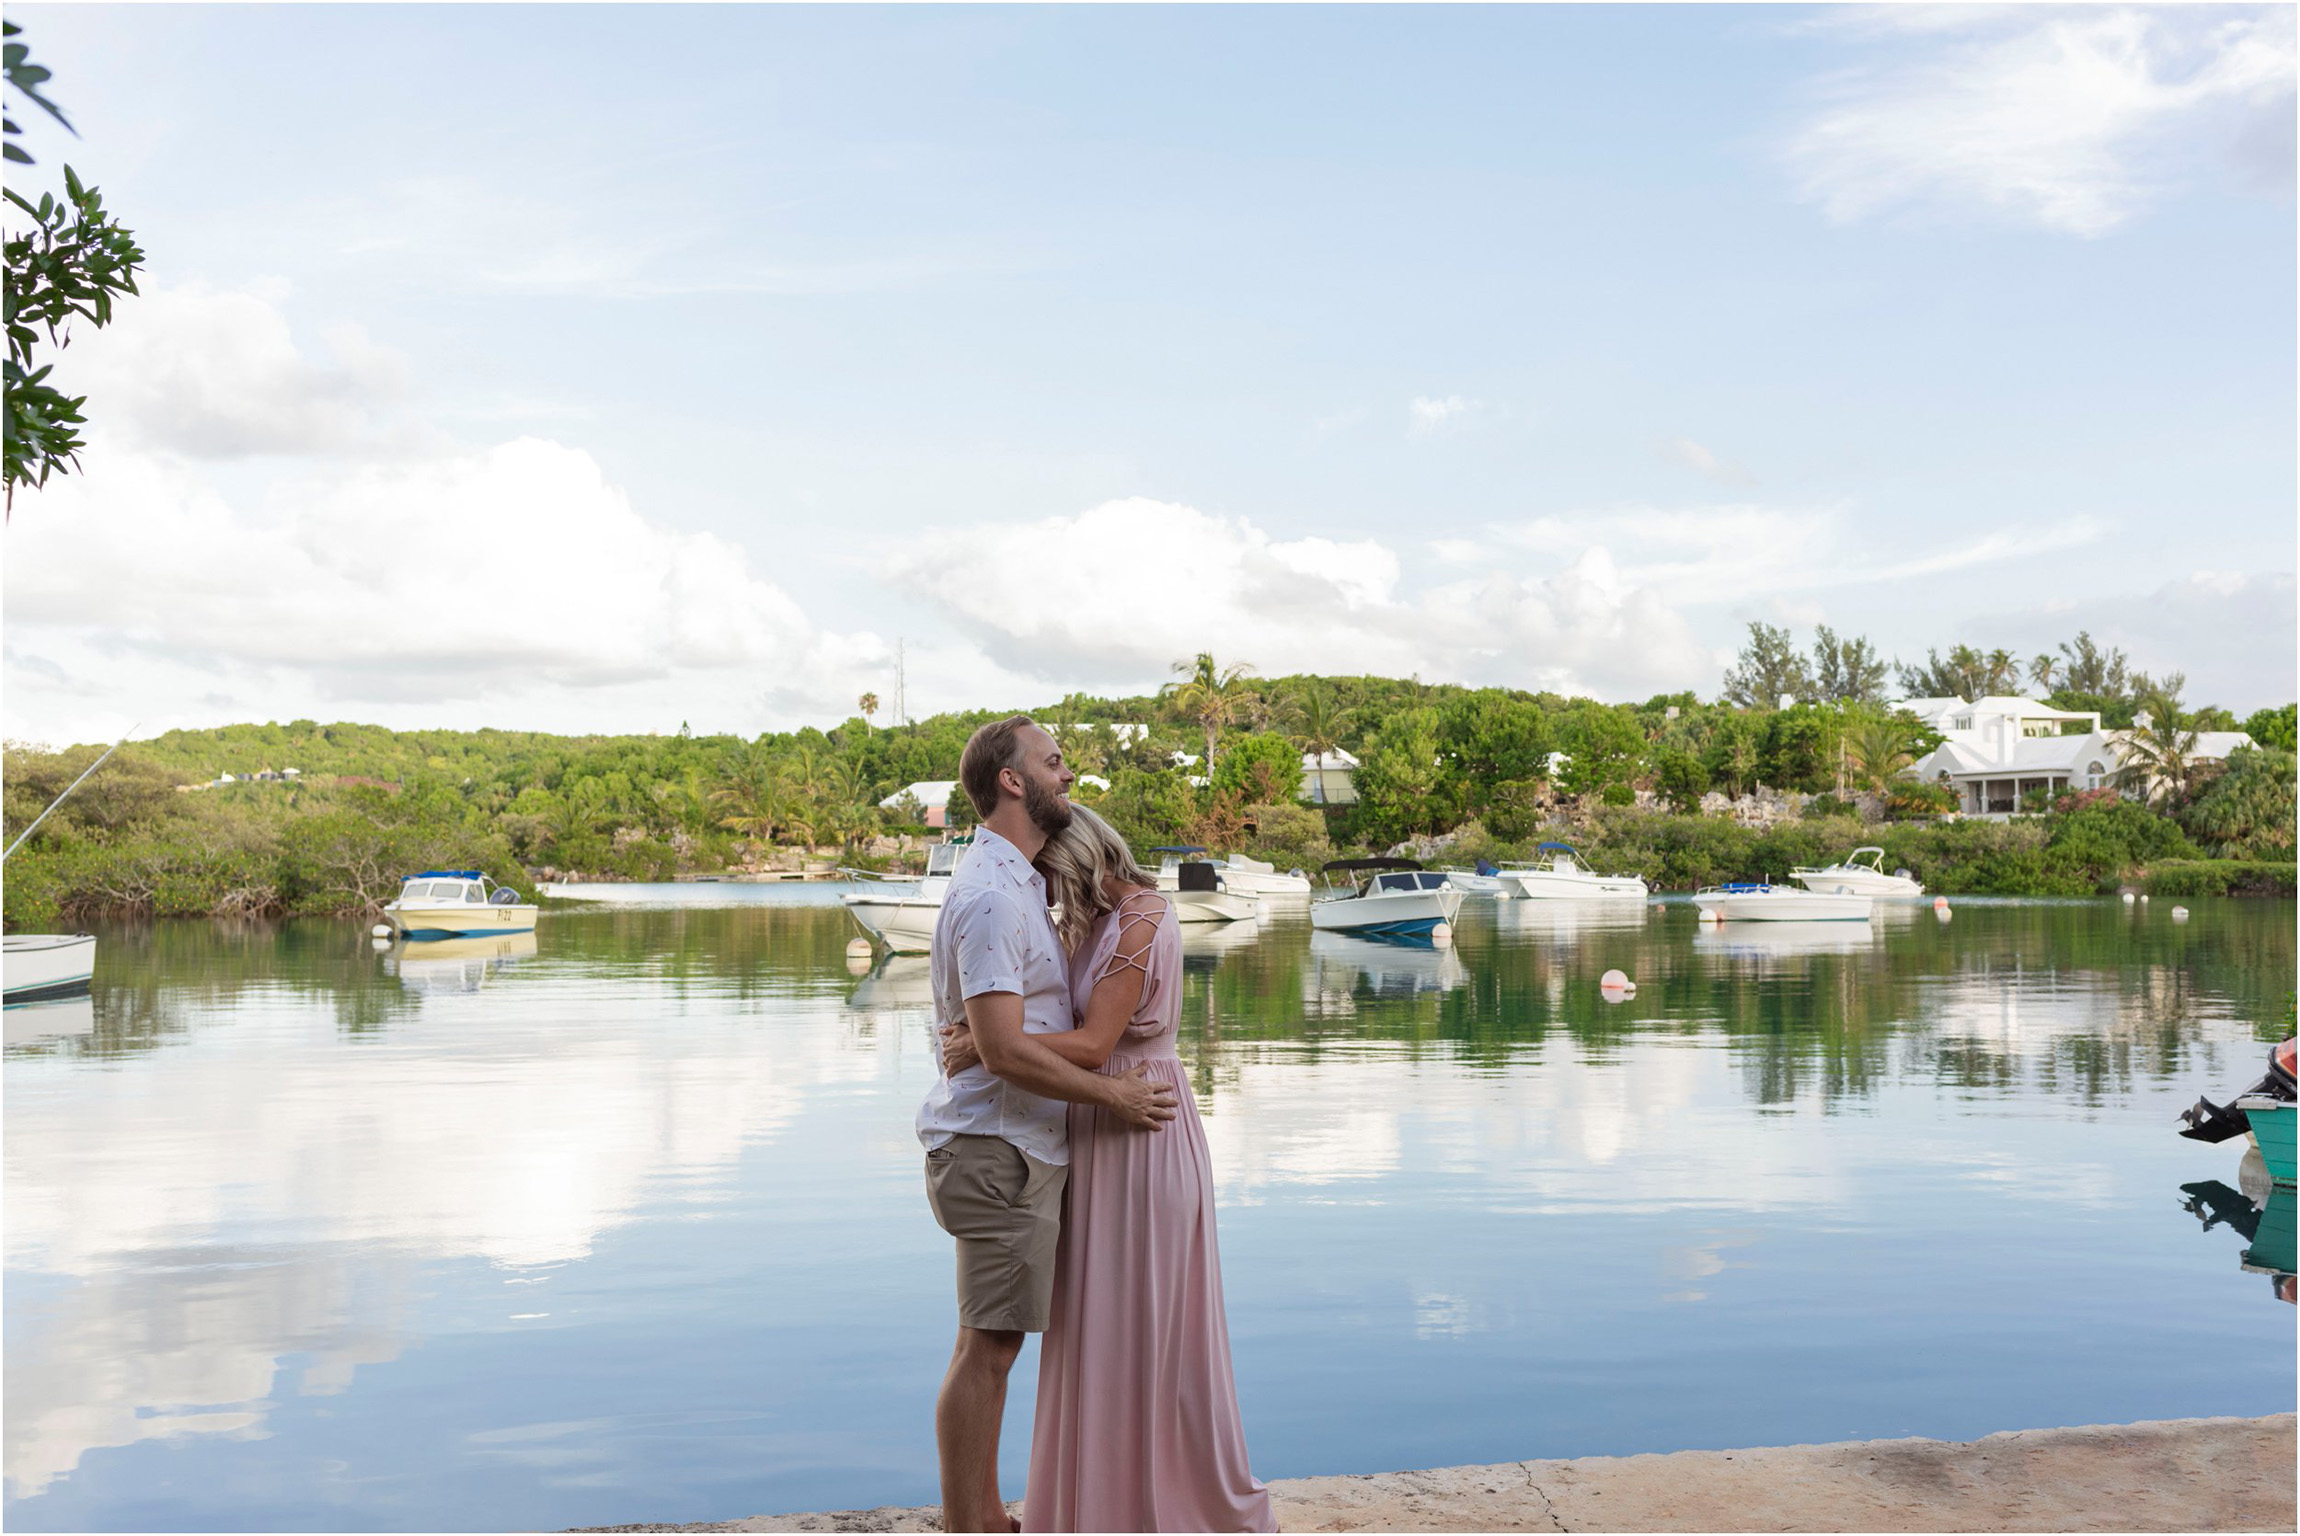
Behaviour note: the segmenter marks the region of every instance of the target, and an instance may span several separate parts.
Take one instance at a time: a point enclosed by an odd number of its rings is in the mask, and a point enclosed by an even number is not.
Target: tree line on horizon
[[[508,731],[409,731],[307,720],[173,732],[123,750],[10,862],[6,914],[118,910],[172,913],[366,910],[387,897],[410,868],[480,866],[530,890],[537,875],[655,878],[735,867],[788,849],[829,850],[842,863],[883,867],[897,843],[923,840],[928,807],[898,795],[913,783],[954,779],[966,736],[1004,711],[959,711],[881,727],[873,694],[843,724],[758,735],[574,736]],[[1074,693],[1034,713],[1060,738],[1076,770],[1108,784],[1077,789],[1140,848],[1185,841],[1299,864],[1448,833],[1498,855],[1522,850],[1548,826],[1605,811],[1609,826],[1697,817],[1707,796],[1737,798],[1762,788],[1816,796],[1817,819],[1846,811],[1860,794],[1886,817],[1921,825],[1949,808],[1944,791],[1905,772],[1938,738],[1889,703],[1887,666],[1866,642],[1821,630],[1805,652],[1783,630],[1756,623],[1714,701],[1685,690],[1636,703],[1368,676],[1256,676],[1248,665],[1196,655],[1158,693],[1115,697]],[[2126,728],[2158,791],[2138,812],[2178,840],[2150,843],[2157,857],[2293,858],[2294,705],[2258,711],[2247,720],[2179,702],[2180,678],[2152,680],[2084,635],[2029,663],[1962,644],[1894,672],[1901,696],[1971,696],[2050,680],[2055,707],[2099,710],[2106,725]],[[6,746],[6,822],[11,839],[97,752]],[[1356,760],[1354,805],[1304,802],[1302,758],[1347,752]],[[2193,761],[2195,732],[2242,727],[2262,746],[2221,766]],[[300,777],[209,786],[215,777],[290,768]],[[961,794],[946,803],[955,825],[973,819]],[[1699,869],[1739,855],[1719,842]],[[2058,806],[2073,814],[2116,792]]]

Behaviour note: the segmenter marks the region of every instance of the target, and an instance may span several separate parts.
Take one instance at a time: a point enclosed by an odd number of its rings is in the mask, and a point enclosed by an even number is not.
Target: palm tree
[[[1180,716],[1195,721],[1205,733],[1204,772],[1210,777],[1214,767],[1219,731],[1242,715],[1252,694],[1244,681],[1252,676],[1251,664],[1236,664],[1225,669],[1217,666],[1211,653],[1199,653],[1193,662],[1176,662],[1172,670],[1186,680],[1162,686],[1160,694]]]
[[[1879,788],[1914,761],[1906,729],[1900,722],[1888,718],[1860,720],[1848,725],[1843,738],[1847,756],[1867,784]]]
[[[2150,803],[2164,798],[2176,805],[2185,801],[2196,780],[2198,764],[2195,757],[2198,740],[2193,718],[2181,712],[2176,695],[2158,689],[2144,696],[2133,727],[2124,733],[2119,744],[2122,761],[2117,777],[2119,788],[2134,791]]]
[[[1289,734],[1295,745],[1314,757],[1320,771],[1314,787],[1314,798],[1321,804],[1324,800],[1323,769],[1325,755],[1337,750],[1352,713],[1339,705],[1328,686],[1313,683],[1306,686],[1287,700],[1287,712],[1292,728]]]
[[[1988,652],[1986,658],[1986,692],[1991,695],[2001,695],[2018,686],[2021,669],[2017,658],[2011,650],[1999,647]]]
[[[872,691],[865,691],[858,699],[858,708],[866,722],[866,728],[871,724],[881,702],[878,695]]]
[[[2037,687],[2048,695],[2053,691],[2054,679],[2060,665],[2059,659],[2049,654],[2039,654],[2029,663],[2029,672]]]

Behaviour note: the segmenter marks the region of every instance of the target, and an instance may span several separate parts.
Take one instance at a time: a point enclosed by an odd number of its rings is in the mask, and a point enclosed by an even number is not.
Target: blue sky
[[[1962,639],[2034,652],[2087,626],[2153,670],[2186,669],[2192,698],[2248,708],[2294,695],[2294,37],[2290,9],[1347,8],[143,7],[13,7],[83,137],[35,134],[35,187],[67,158],[104,189],[151,253],[145,297],[66,355],[97,424],[85,474],[20,501],[7,537],[5,727],[14,738],[294,716],[557,729],[742,729],[841,719],[864,688],[890,697],[899,636],[915,713],[1154,685],[1198,648],[1268,670],[1378,671],[1635,697],[1688,686],[1709,695],[1748,620],[1862,633],[1904,659]]]

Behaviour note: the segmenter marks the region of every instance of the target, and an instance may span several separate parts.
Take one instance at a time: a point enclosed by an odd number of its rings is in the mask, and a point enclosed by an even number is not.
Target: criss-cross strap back
[[[1126,970],[1140,970],[1147,979],[1151,950],[1166,903],[1155,891],[1138,891],[1128,894],[1115,910],[1119,927],[1115,945],[1093,977],[1096,984]]]

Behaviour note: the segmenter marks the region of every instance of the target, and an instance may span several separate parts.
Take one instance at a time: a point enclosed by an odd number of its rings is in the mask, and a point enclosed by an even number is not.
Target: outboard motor
[[[2208,1143],[2219,1143],[2246,1133],[2250,1128],[2247,1114],[2232,1103],[2222,1107],[2201,1096],[2195,1105],[2180,1114],[2182,1136]],[[2295,1101],[2295,1040],[2289,1039],[2270,1050],[2268,1073],[2236,1096],[2264,1095],[2288,1102]]]
[[[1475,868],[1475,873],[1482,877],[1491,877],[1499,874],[1499,869],[1488,860],[1481,858],[1476,861]]]

